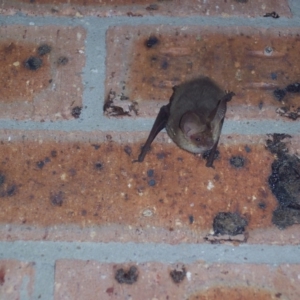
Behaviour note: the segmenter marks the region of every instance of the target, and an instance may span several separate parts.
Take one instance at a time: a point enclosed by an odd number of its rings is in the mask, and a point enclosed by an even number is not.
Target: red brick
[[[2,155],[1,172],[5,179],[1,186],[2,206],[0,217],[2,224],[34,226],[67,226],[76,225],[83,228],[112,225],[112,229],[102,237],[97,234],[97,230],[86,239],[107,240],[114,238],[114,232],[118,232],[117,238],[125,241],[131,239],[144,240],[148,238],[159,241],[162,235],[170,242],[191,241],[203,241],[203,237],[211,230],[213,219],[217,213],[223,211],[238,212],[249,221],[248,233],[257,242],[277,242],[288,241],[294,244],[298,235],[296,226],[290,233],[295,235],[284,236],[271,224],[272,214],[277,206],[277,202],[268,185],[268,181],[274,156],[264,148],[264,137],[222,136],[220,147],[221,158],[215,161],[215,169],[206,168],[203,160],[172,145],[158,142],[167,141],[166,134],[161,134],[143,163],[132,163],[139,153],[140,143],[133,142],[147,135],[102,133],[85,134],[75,133],[69,137],[73,142],[66,140],[65,134],[52,133],[56,138],[47,138],[46,134],[31,132],[38,137],[36,142],[30,139],[26,141],[3,142],[0,146]],[[245,160],[244,168],[236,169],[230,165],[229,160],[234,155],[244,156]],[[47,233],[43,238],[55,239],[70,239],[63,233]],[[292,149],[299,149],[299,138],[292,138]],[[267,239],[262,236],[264,230],[272,230]],[[14,234],[6,231],[4,238],[14,238]],[[153,176],[147,176],[147,170],[154,170]],[[134,237],[136,228],[142,237]],[[111,134],[110,141],[105,141],[105,135]],[[155,180],[155,186],[148,185],[151,179]],[[131,148],[131,154],[125,151],[126,146]],[[70,236],[81,235],[75,230]],[[245,148],[246,144],[252,150],[248,153]],[[260,208],[259,203],[264,203],[265,208]],[[126,233],[122,234],[122,225]],[[190,216],[194,217],[190,224]],[[131,143],[123,142],[130,139]],[[256,231],[259,238],[255,238]]]
[[[69,27],[47,26],[43,27],[31,26],[20,26],[15,25],[0,27],[0,55],[2,59],[2,66],[0,70],[0,83],[2,87],[0,98],[0,118],[41,120],[53,120],[72,119],[72,108],[78,106],[82,106],[82,95],[83,89],[81,76],[79,75],[85,63],[84,50],[85,30],[79,27]],[[26,61],[33,57],[38,60],[42,60],[41,66],[35,70],[26,67]],[[39,54],[38,48],[43,45],[47,45],[51,47],[51,51],[46,54]]]
[[[22,295],[30,299],[33,295],[33,289],[35,272],[33,263],[23,262],[18,261],[14,260],[0,260],[0,299],[21,299]]]
[[[266,0],[246,1],[234,0],[220,1],[216,0],[208,1],[204,1],[188,0],[183,3],[179,0],[169,1],[164,1],[138,0],[134,1],[118,0],[111,1],[107,0],[100,1],[96,0],[72,0],[71,2],[66,0],[36,0],[29,4],[27,0],[11,0],[2,5],[0,12],[7,14],[13,14],[20,10],[26,13],[33,14],[45,14],[74,15],[78,16],[87,15],[109,16],[116,15],[124,15],[141,17],[147,15],[153,15],[188,16],[197,15],[213,16],[218,15],[223,17],[227,17],[233,15],[240,15],[248,17],[253,17],[262,16],[266,13],[276,11],[281,17],[290,17],[291,15],[287,0]]]
[[[102,299],[187,299],[191,300],[200,299],[243,299],[247,300],[258,299],[262,300],[273,299],[283,299],[298,300],[300,296],[299,280],[300,265],[280,265],[275,267],[266,265],[236,264],[207,264],[199,262],[184,266],[187,273],[182,282],[174,283],[170,276],[170,272],[174,270],[182,270],[183,264],[169,265],[158,263],[122,264],[103,264],[93,261],[61,261],[56,262],[55,285],[55,299],[94,299],[96,295]],[[116,271],[121,268],[127,271],[131,265],[138,267],[138,280],[131,284],[120,284],[115,279]]]
[[[113,98],[116,106],[128,107],[133,101],[138,111],[138,117],[155,116],[161,105],[167,103],[172,93],[171,86],[200,75],[208,76],[216,80],[224,89],[234,91],[236,95],[230,103],[227,113],[227,117],[233,119],[256,118],[273,119],[273,120],[282,118],[275,111],[282,106],[299,107],[299,96],[289,93],[284,99],[285,103],[281,103],[274,97],[273,92],[276,88],[285,88],[287,85],[298,81],[299,68],[295,63],[298,59],[298,52],[300,40],[297,31],[289,29],[256,29],[248,27],[198,27],[194,26],[174,27],[161,25],[159,26],[142,26],[134,27],[126,26],[110,28],[107,35],[107,47],[108,51],[107,66],[106,93],[113,91],[117,95]],[[271,47],[272,55],[265,54],[267,47]],[[130,100],[120,101],[121,95],[127,96]],[[133,117],[134,112],[130,112]]]

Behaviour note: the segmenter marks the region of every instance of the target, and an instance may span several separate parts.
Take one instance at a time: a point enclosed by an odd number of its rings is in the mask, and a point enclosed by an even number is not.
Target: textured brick
[[[154,227],[172,231],[192,232],[200,234],[200,241],[212,227],[213,219],[218,212],[238,212],[249,221],[247,231],[268,229],[273,226],[271,221],[273,212],[278,204],[269,188],[268,181],[274,156],[264,147],[264,137],[222,136],[220,148],[220,158],[215,161],[215,169],[205,167],[204,160],[167,143],[155,143],[143,163],[132,163],[139,153],[140,143],[123,142],[142,138],[135,134],[123,134],[119,136],[112,133],[85,135],[81,134],[69,136],[79,142],[62,141],[67,137],[54,132],[55,139],[38,138],[38,133],[33,133],[37,137],[37,141],[29,140],[1,143],[0,150],[2,154],[1,165],[1,181],[0,192],[2,200],[2,208],[0,212],[1,224],[22,225],[55,226],[76,224],[84,228],[93,226],[114,224],[141,230],[142,236],[144,230]],[[230,163],[230,159],[234,156],[244,157],[244,168],[235,168]],[[292,149],[299,149],[299,138],[292,138]],[[268,241],[280,241],[281,235],[271,234]],[[166,134],[161,134],[157,141],[167,141]],[[185,238],[182,232],[174,241],[178,242]],[[193,237],[186,233],[188,240]]]
[[[104,264],[93,261],[61,261],[56,262],[55,287],[55,299],[95,299],[95,296],[104,299],[185,299],[193,300],[198,299],[243,299],[247,300],[258,299],[262,300],[277,299],[283,299],[298,300],[300,295],[299,281],[300,265],[282,265],[276,266],[241,264],[207,264],[200,262],[189,265],[167,265],[158,263],[126,264],[122,265]],[[137,281],[131,284],[119,283],[114,279],[118,269],[122,269],[126,272],[130,266],[136,266],[138,273]],[[175,278],[180,279],[180,272],[185,268],[186,274],[181,282],[174,282],[170,275],[171,271],[178,270]]]
[[[23,262],[12,260],[0,260],[0,299],[32,299],[33,294],[34,274],[35,276],[34,264],[32,263]]]
[[[31,26],[20,26],[14,25],[0,27],[0,54],[1,60],[0,79],[0,83],[2,87],[0,98],[0,118],[42,120],[55,120],[68,119],[72,118],[72,108],[78,106],[82,106],[82,93],[83,89],[81,76],[79,75],[85,63],[84,50],[85,31],[81,28],[77,27],[67,27],[47,26],[43,27]]]
[[[172,92],[171,87],[187,79],[202,75],[208,76],[216,80],[224,89],[234,91],[236,95],[230,103],[227,113],[227,118],[238,119],[251,118],[278,119],[282,117],[277,114],[276,110],[284,105],[290,107],[299,107],[299,94],[288,93],[281,102],[272,94],[276,88],[283,89],[288,85],[298,81],[299,68],[297,65],[299,44],[300,40],[296,31],[281,29],[257,29],[246,27],[197,27],[193,26],[173,27],[160,25],[162,26],[116,27],[110,28],[107,35],[107,49],[108,47],[106,90],[107,95],[111,90],[114,94],[109,99],[115,101],[114,106],[121,106],[128,110],[128,106],[134,102],[135,108],[138,112],[138,117],[155,116],[162,104],[167,102]],[[123,101],[126,96],[128,100]],[[134,112],[130,114],[135,117]]]
[[[216,0],[208,1],[204,1],[188,0],[183,3],[179,0],[167,1],[135,0],[137,1],[116,0],[112,1],[106,0],[101,1],[95,0],[74,0],[70,1],[64,0],[36,0],[32,1],[26,0],[12,0],[5,1],[1,7],[2,13],[10,14],[15,13],[19,10],[31,14],[49,14],[72,15],[80,16],[88,14],[103,16],[120,15],[136,16],[139,17],[146,15],[161,14],[175,16],[183,16],[200,15],[211,16],[218,15],[223,17],[227,17],[231,15],[241,15],[249,17],[263,16],[266,13],[275,11],[281,16],[285,16],[290,17],[291,15],[287,0],[258,0],[254,1],[246,0],[232,0],[220,1]]]

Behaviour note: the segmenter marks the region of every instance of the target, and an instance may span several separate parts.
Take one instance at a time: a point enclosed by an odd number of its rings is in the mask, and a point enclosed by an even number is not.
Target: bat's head
[[[216,141],[214,137],[214,131],[212,127],[211,128],[211,123],[207,122],[199,117],[199,115],[191,111],[187,111],[182,117],[180,121],[180,128],[184,134],[187,139],[195,146],[200,149],[206,150],[211,149]]]
[[[195,146],[200,150],[204,151],[212,148],[215,143],[218,142],[219,137],[226,111],[226,102],[230,100],[233,95],[233,93],[226,94],[222,99],[221,98],[215,108],[207,115],[200,111],[188,111],[184,113],[180,121],[180,128],[187,139]],[[230,97],[230,99],[226,99]]]

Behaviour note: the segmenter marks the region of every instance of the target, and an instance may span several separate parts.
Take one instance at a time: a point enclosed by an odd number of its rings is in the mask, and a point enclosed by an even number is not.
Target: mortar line
[[[70,132],[74,131],[81,132],[91,132],[98,130],[103,132],[108,131],[113,131],[117,133],[128,132],[138,132],[149,131],[153,125],[154,119],[124,119],[122,120],[108,119],[104,122],[83,124],[80,126],[78,121],[60,121],[53,123],[49,122],[37,123],[39,122],[21,121],[17,122],[0,120],[0,130],[21,130],[25,132],[28,131],[41,131],[45,130],[50,131]],[[277,133],[287,133],[293,135],[299,135],[300,131],[300,122],[294,121],[250,120],[226,120],[222,129],[222,134],[232,134],[255,135],[267,134],[276,132]]]
[[[290,18],[286,17],[281,17],[278,19],[266,18],[262,16],[253,17],[249,17],[233,15],[229,17],[217,16],[200,16],[198,15],[182,17],[178,16],[169,16],[161,15],[137,17],[120,16],[102,17],[88,15],[80,18],[72,16],[28,16],[22,13],[8,16],[4,15],[0,15],[0,25],[14,25],[12,24],[35,26],[55,25],[62,26],[81,26],[85,27],[93,23],[97,25],[97,28],[104,28],[106,29],[111,26],[115,26],[130,25],[134,26],[139,25],[160,25],[183,26],[207,26],[220,27],[241,26],[251,26],[255,28],[298,28],[300,23],[300,17],[296,15]]]
[[[35,262],[35,271],[34,286],[33,299],[49,300],[54,298],[55,280],[55,262],[51,263],[45,263],[41,262],[38,260],[34,260]]]
[[[16,241],[14,242],[0,242],[0,259],[15,259],[23,261],[35,261],[41,265],[46,264],[54,266],[56,260],[63,259],[86,260],[93,260],[104,263],[123,263],[131,261],[137,263],[151,262],[172,263],[180,262],[185,263],[192,263],[198,261],[205,261],[209,263],[225,263],[270,264],[275,265],[287,263],[290,264],[300,264],[300,246],[284,245],[286,246],[270,245],[250,245],[244,244],[239,246],[200,244],[180,244],[176,245],[148,243],[143,244],[137,243],[120,243],[116,242],[106,243],[78,242],[26,241]],[[51,277],[51,271],[47,270],[48,277]]]

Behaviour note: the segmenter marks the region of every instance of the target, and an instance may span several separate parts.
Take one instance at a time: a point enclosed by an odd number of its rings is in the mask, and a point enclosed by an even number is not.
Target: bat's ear
[[[185,135],[189,137],[194,134],[200,131],[202,125],[198,116],[198,115],[193,112],[189,111],[182,116],[182,117],[179,124],[180,128]]]
[[[175,92],[178,86],[176,85],[172,87],[173,92]]]

